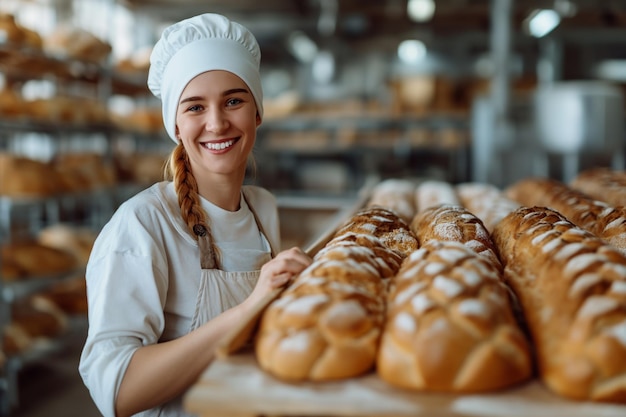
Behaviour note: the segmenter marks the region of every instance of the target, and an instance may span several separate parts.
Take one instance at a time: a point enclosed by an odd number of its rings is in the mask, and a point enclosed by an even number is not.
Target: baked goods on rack
[[[79,266],[80,265],[86,266],[91,251],[97,235],[94,231],[88,228],[59,223],[48,226],[44,228],[38,233],[37,240],[42,245],[62,250],[74,256]]]
[[[604,167],[597,167],[588,169],[581,172],[574,178],[570,181],[569,185],[573,188],[582,192],[598,200],[603,201],[612,206],[626,206],[626,171],[612,169]]]
[[[392,212],[379,208],[367,208],[354,215],[314,257],[313,261],[275,301],[269,305],[262,315],[255,341],[255,350],[258,362],[261,368],[279,378],[290,381],[311,380],[316,381],[333,380],[354,377],[372,370],[374,366],[385,313],[385,299],[388,280],[396,273],[411,236],[408,225]],[[413,244],[417,246],[417,240],[413,236]]]
[[[78,263],[75,257],[66,251],[29,241],[18,241],[0,245],[0,276],[7,281],[11,281],[41,277],[51,277],[55,275],[70,272],[77,267]]]
[[[6,152],[0,152],[0,196],[4,196],[22,198],[50,196],[64,192],[64,186],[61,177],[53,168],[50,164],[28,158],[10,154]]]
[[[571,188],[565,184],[557,180],[546,178],[526,178],[511,185],[505,191],[508,197],[519,202],[526,207],[541,206],[552,208],[557,211],[574,224],[592,233],[626,253],[626,207],[614,207]]]
[[[519,207],[519,203],[505,196],[504,192],[494,185],[486,183],[474,182],[469,182],[456,185],[455,189],[461,204],[480,219],[490,233],[497,223],[508,214]]]
[[[454,205],[460,203],[453,185],[446,181],[434,180],[425,180],[416,187],[415,198],[417,208],[417,212],[421,212],[433,206],[437,206],[443,204],[450,204]]]
[[[626,278],[626,257],[615,248],[592,234],[576,226],[557,211],[542,207],[521,207],[504,218],[496,227],[493,234],[504,267],[506,281],[512,287],[521,303],[536,352],[540,377],[547,386],[557,394],[574,399],[626,403]]]
[[[501,389],[530,379],[533,369],[530,346],[515,316],[515,300],[502,278],[502,268],[488,233],[479,219],[460,206],[442,205],[431,207],[417,215],[410,226],[419,238],[420,248],[406,258],[392,283],[387,305],[388,309],[377,362],[377,370],[380,377],[394,386],[417,390],[453,392],[477,392]]]
[[[28,298],[20,301],[12,305],[11,317],[11,321],[4,329],[2,349],[6,357],[18,354],[33,348],[38,344],[46,343],[55,337],[57,337],[67,330],[68,326],[68,319],[65,313],[55,305],[43,299]]]

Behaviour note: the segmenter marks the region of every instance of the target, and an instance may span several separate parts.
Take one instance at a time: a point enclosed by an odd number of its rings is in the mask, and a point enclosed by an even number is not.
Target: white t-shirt
[[[189,332],[200,283],[201,271],[198,246],[181,216],[174,188],[172,182],[160,182],[141,192],[121,205],[98,236],[91,253],[86,273],[89,314],[89,332],[79,363],[79,371],[99,410],[106,416],[114,416],[114,402],[125,371],[135,350],[142,346],[175,339]],[[244,193],[249,204],[253,206],[265,233],[266,240],[260,234],[252,213],[242,197],[240,210],[233,212],[223,210],[203,200],[202,205],[209,214],[213,236],[220,251],[222,270],[234,271],[250,267],[258,270],[258,261],[249,257],[249,253],[268,253],[271,247],[280,248],[278,215],[275,197],[266,190],[253,186],[244,186]]]

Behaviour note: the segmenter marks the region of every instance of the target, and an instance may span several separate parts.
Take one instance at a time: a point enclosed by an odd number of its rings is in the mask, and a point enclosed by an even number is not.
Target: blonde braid
[[[172,152],[166,166],[166,178],[171,178],[173,180],[183,218],[189,229],[198,242],[200,248],[201,264],[203,269],[212,269],[217,268],[218,258],[218,251],[213,239],[206,212],[202,209],[196,180],[191,171],[187,154],[183,145],[179,143]]]

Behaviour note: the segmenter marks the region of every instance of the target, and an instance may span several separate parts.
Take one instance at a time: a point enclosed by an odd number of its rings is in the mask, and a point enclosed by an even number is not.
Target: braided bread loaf
[[[613,206],[626,206],[626,171],[620,171],[607,168],[592,168],[581,172],[570,182],[570,186],[598,200],[603,201]]]
[[[522,207],[506,216],[495,228],[493,236],[505,269],[505,278],[519,298],[535,348],[540,376],[549,388],[560,395],[581,400],[626,402],[626,257],[613,247],[590,233],[576,226],[556,211],[540,207]]]
[[[407,224],[390,211],[378,208],[368,208],[354,215],[314,257],[313,261],[275,301],[268,306],[262,316],[255,341],[255,349],[260,368],[282,379],[291,381],[306,380],[320,381],[353,377],[365,373],[373,368],[384,321],[387,284],[389,279],[395,275],[405,255],[401,252],[417,246],[417,239],[412,236]]]
[[[528,207],[537,206],[544,206],[556,210],[574,224],[592,233],[626,253],[626,208],[610,206],[566,185],[560,181],[544,178],[527,178],[508,187],[505,191],[509,198],[513,199]]]
[[[418,390],[454,392],[476,392],[500,389],[528,379],[532,372],[532,364],[527,341],[515,320],[509,301],[508,290],[500,279],[500,272],[494,264],[462,243],[454,241],[429,240],[405,259],[396,277],[388,298],[386,322],[377,359],[377,372],[382,379],[395,386]]]

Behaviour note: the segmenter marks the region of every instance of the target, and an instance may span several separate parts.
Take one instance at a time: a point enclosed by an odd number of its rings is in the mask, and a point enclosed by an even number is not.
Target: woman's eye
[[[202,110],[202,106],[198,104],[194,105],[193,105],[188,108],[188,111],[195,112]]]
[[[230,98],[229,100],[228,98],[226,105],[229,106],[235,106],[243,102],[244,101],[238,98]]]

